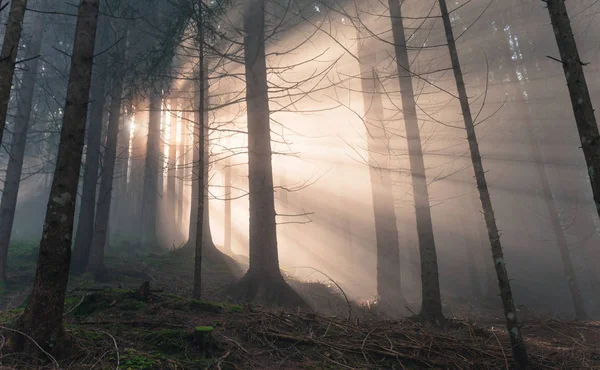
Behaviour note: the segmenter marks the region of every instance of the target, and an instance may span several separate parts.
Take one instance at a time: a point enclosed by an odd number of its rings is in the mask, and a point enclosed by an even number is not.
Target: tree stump
[[[192,343],[196,345],[204,352],[210,352],[216,349],[216,343],[212,335],[214,328],[211,326],[196,326],[192,334]]]

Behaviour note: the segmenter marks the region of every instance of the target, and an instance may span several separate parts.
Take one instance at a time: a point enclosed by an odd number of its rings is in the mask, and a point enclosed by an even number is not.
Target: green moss
[[[0,312],[0,324],[4,325],[12,323],[24,310],[24,308],[14,308],[16,309],[12,309],[1,311]]]
[[[145,335],[142,339],[143,342],[161,351],[164,351],[170,353],[175,353],[184,352],[190,340],[190,334],[187,330],[167,329],[165,330],[154,331]]]
[[[81,297],[68,297],[65,303],[78,306],[70,313],[74,316],[82,317],[83,316],[89,316],[95,313],[107,310],[112,307],[124,311],[139,311],[144,309],[148,306],[146,303],[138,300],[136,296],[136,292],[132,290],[120,289],[106,289],[104,290],[87,295],[80,304]]]
[[[129,370],[140,370],[155,369],[158,364],[156,360],[144,354],[140,353],[135,350],[127,347],[121,357],[121,368]]]
[[[193,299],[189,301],[189,307],[192,309],[205,312],[219,313],[223,311],[225,307],[224,306],[223,304],[210,302],[206,302]]]
[[[229,305],[229,310],[232,312],[242,312],[243,310],[242,306],[238,305]]]
[[[204,332],[212,332],[214,329],[214,327],[210,326],[196,326],[195,329],[195,331]]]

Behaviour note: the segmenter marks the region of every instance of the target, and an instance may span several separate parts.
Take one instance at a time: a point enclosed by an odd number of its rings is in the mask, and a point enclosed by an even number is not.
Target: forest
[[[0,0],[0,369],[483,369],[600,369],[600,135],[593,105],[600,105],[600,0]]]

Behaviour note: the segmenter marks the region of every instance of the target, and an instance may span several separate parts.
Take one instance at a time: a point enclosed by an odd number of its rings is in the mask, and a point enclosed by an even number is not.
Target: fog
[[[387,140],[379,149],[391,174],[400,251],[401,287],[396,286],[417,309],[421,298],[420,265],[411,172],[392,35],[387,7],[376,1],[355,6],[353,1],[298,1],[288,8],[283,0],[267,4],[267,54],[274,187],[280,269],[292,278],[307,281],[329,281],[311,267],[326,273],[356,302],[377,301],[377,252],[367,127],[358,57],[359,43],[375,58]],[[538,149],[551,191],[551,199],[567,244],[588,315],[597,318],[600,314],[598,262],[600,225],[580,142],[554,35],[544,4],[539,1],[479,1],[451,1],[451,15],[476,130],[516,303],[538,312],[565,317],[574,316],[566,278],[534,152]],[[139,243],[149,114],[149,86],[159,79],[162,84],[161,147],[156,234],[160,251],[181,247],[188,241],[192,201],[193,138],[198,135],[196,120],[198,63],[193,24],[170,3],[157,12],[172,21],[155,25],[151,2],[146,9],[138,10],[127,37],[126,87],[117,153],[107,251]],[[456,302],[477,302],[487,294],[498,295],[488,238],[474,177],[464,125],[436,0],[402,2],[426,173],[442,295],[446,310]],[[209,79],[209,217],[212,240],[219,250],[245,262],[249,256],[248,145],[242,37],[239,29],[244,5],[233,6],[215,23],[227,38],[213,42],[207,52]],[[30,127],[10,245],[39,243],[55,161],[66,89],[75,18],[69,5],[30,1],[30,8],[47,11]],[[594,0],[567,2],[593,103],[598,105],[600,92],[598,26],[600,7]],[[0,161],[6,169],[18,95],[12,94]],[[25,16],[23,50],[38,13],[28,11]],[[105,46],[118,42],[114,26],[104,26]],[[14,91],[26,71],[17,68]],[[3,12],[0,35],[4,36],[7,12]],[[350,18],[360,10],[360,21]],[[164,51],[149,45],[159,42]],[[104,69],[116,68],[108,61]]]

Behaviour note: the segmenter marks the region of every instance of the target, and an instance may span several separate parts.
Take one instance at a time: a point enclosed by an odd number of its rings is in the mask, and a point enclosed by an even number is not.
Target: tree
[[[0,53],[0,143],[1,143],[6,122],[12,84],[21,35],[25,12],[27,4],[27,0],[12,0],[6,29],[2,46]]]
[[[100,53],[98,65],[92,79],[91,106],[87,131],[87,146],[79,214],[73,249],[71,268],[71,273],[77,275],[85,272],[88,262],[94,231],[94,223],[96,207],[96,198],[98,178],[98,172],[100,164],[100,153],[102,137],[102,129],[106,98],[106,63],[107,53],[101,53],[109,46],[105,40],[98,40],[102,42],[97,42],[96,53]],[[106,32],[102,32],[98,39],[105,39]]]
[[[250,251],[250,265],[246,275],[229,289],[231,295],[243,301],[262,303],[267,305],[292,307],[305,306],[303,299],[285,282],[279,268],[276,225],[276,216],[274,204],[273,177],[271,156],[270,119],[265,46],[265,0],[249,0],[246,5],[243,17],[244,37],[244,54],[246,85],[246,100],[248,133],[250,233],[249,247]]]
[[[177,225],[176,223],[177,197],[176,187],[177,173],[177,116],[179,100],[176,96],[176,92],[174,92],[170,100],[170,128],[168,160],[167,185],[166,195],[167,201],[167,211],[170,216],[170,220],[169,227],[175,229]]]
[[[6,262],[13,225],[23,166],[27,137],[30,125],[30,120],[38,68],[39,58],[45,23],[45,18],[40,12],[35,18],[30,42],[27,45],[25,57],[25,70],[18,96],[17,110],[10,148],[10,153],[4,186],[0,203],[0,292],[6,279]]]
[[[392,26],[395,54],[399,77],[402,102],[410,162],[411,176],[416,214],[417,229],[421,266],[422,302],[420,316],[423,320],[434,323],[440,323],[444,321],[442,309],[437,259],[429,199],[429,194],[426,176],[413,87],[403,22],[401,6],[399,0],[388,0]]]
[[[384,310],[394,314],[403,312],[407,302],[402,294],[401,287],[399,240],[396,215],[395,213],[393,187],[390,169],[389,143],[386,129],[379,77],[376,70],[377,60],[376,51],[368,51],[365,40],[366,35],[362,27],[358,27],[357,34],[359,40],[358,55],[365,117],[364,122],[367,132],[369,169],[371,181],[377,250],[377,290],[381,306]]]
[[[148,132],[146,146],[146,153],[144,169],[144,176],[142,202],[142,245],[148,248],[153,249],[158,247],[157,232],[156,234],[159,195],[158,176],[163,174],[159,162],[162,155],[160,148],[160,128],[162,99],[160,93],[158,83],[153,89],[150,96]]]
[[[562,64],[568,88],[583,152],[586,162],[596,208],[600,216],[600,135],[586,80],[583,68],[586,64],[581,61],[564,0],[541,0],[546,2],[560,55],[560,63]]]
[[[197,131],[198,133],[198,160],[195,164],[195,168],[198,175],[196,227],[194,255],[195,256],[193,290],[193,297],[199,299],[201,296],[201,281],[203,246],[204,238],[203,240],[204,224],[209,220],[204,220],[204,210],[206,206],[205,202],[204,191],[207,187],[207,179],[205,176],[205,155],[206,139],[205,137],[207,125],[205,105],[206,101],[205,97],[208,87],[205,65],[204,40],[204,16],[203,2],[198,3],[197,31],[198,35],[197,44],[199,56],[198,69],[198,109],[196,115],[198,119]]]
[[[529,369],[528,357],[519,324],[507,271],[498,229],[495,218],[480,151],[465,85],[463,77],[450,18],[445,0],[439,0],[439,4],[443,21],[450,56],[466,130],[469,149],[486,224],[490,241],[504,311],[508,333],[511,341],[513,357],[518,369]]]
[[[97,213],[95,220],[90,259],[90,270],[96,279],[102,278],[105,272],[104,267],[104,250],[108,237],[108,230],[115,169],[117,149],[117,145],[119,134],[119,124],[121,117],[124,72],[122,67],[125,56],[126,35],[127,31],[124,29],[124,39],[119,41],[115,58],[116,64],[122,64],[116,66],[112,81],[111,92],[110,115],[107,130],[106,147],[104,153],[104,160],[98,198]]]
[[[45,350],[60,353],[65,350],[65,333],[62,323],[71,252],[71,245],[76,197],[84,143],[85,127],[93,63],[95,39],[99,9],[99,0],[82,0],[79,5],[66,101],[60,138],[59,150],[49,198],[34,283],[29,302],[16,324],[17,329],[26,333]],[[39,354],[39,348],[30,340],[19,334],[15,334],[11,341],[12,349],[17,352],[23,351],[33,355]]]

